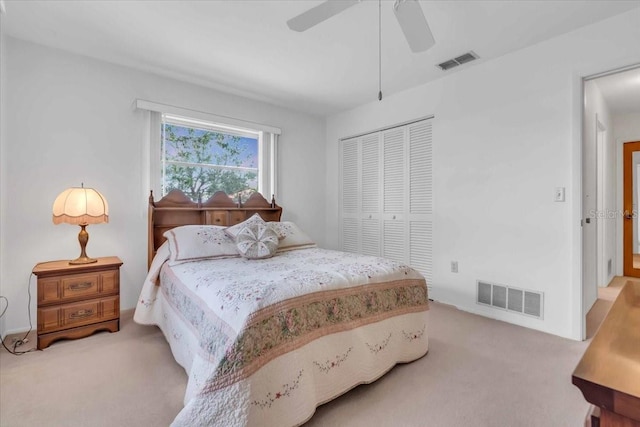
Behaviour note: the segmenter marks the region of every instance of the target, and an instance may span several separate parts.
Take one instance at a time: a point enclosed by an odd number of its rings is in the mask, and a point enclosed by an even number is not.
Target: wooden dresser
[[[592,416],[591,425],[603,427],[640,427],[640,282],[628,281],[615,301],[575,370],[571,380],[582,392],[586,400],[599,409],[600,414],[599,419]]]
[[[67,260],[38,263],[32,271],[37,277],[37,348],[42,350],[58,339],[73,339],[85,337],[101,330],[115,332],[119,330],[120,307],[119,300],[119,286],[120,276],[119,271],[122,261],[117,257],[102,257],[96,263],[80,265],[70,265]]]

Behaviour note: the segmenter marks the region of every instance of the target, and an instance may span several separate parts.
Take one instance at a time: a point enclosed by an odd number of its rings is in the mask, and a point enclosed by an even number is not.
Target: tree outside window
[[[194,128],[165,122],[163,129],[163,193],[166,194],[173,189],[179,189],[194,201],[205,201],[217,191],[222,190],[237,201],[239,196],[244,200],[258,188],[258,139],[244,136],[239,136],[216,131]]]

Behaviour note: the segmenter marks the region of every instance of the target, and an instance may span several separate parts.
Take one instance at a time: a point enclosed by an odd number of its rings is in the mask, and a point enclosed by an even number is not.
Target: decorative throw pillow
[[[236,244],[238,251],[244,258],[251,259],[260,259],[272,257],[276,252],[278,248],[278,236],[274,230],[265,223],[254,222],[242,228],[236,237]]]
[[[231,238],[225,233],[225,228],[220,226],[206,225],[188,225],[174,228],[162,234],[168,239],[170,254],[169,262],[171,266],[181,262],[211,258],[219,258],[236,257],[239,255],[235,244]]]
[[[258,213],[257,213],[252,216],[244,221],[235,225],[225,228],[225,233],[235,241],[239,232],[247,226],[254,224],[265,224],[265,222]]]
[[[311,248],[317,247],[316,243],[311,240],[309,236],[304,233],[295,223],[288,221],[282,222],[271,222],[266,223],[273,228],[281,239],[278,248],[278,252],[290,251],[291,250]]]

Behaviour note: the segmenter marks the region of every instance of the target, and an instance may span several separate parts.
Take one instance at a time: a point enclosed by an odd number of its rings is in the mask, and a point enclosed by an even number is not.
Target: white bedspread
[[[361,383],[374,381],[398,362],[407,362],[423,356],[428,350],[427,327],[428,300],[425,280],[415,270],[390,260],[315,248],[284,252],[265,260],[234,258],[190,262],[170,267],[163,262],[169,257],[167,249],[161,246],[146,279],[134,316],[135,322],[160,326],[168,341],[175,357],[189,375],[184,408],[173,423],[177,426],[285,426],[301,424],[313,414],[315,407]],[[159,276],[162,284],[155,286]]]

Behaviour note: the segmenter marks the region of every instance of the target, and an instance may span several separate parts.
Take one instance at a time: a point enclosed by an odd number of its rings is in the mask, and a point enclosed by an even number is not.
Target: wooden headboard
[[[224,191],[218,191],[206,202],[194,202],[181,191],[174,189],[159,201],[155,202],[152,191],[149,197],[148,242],[148,268],[150,265],[157,250],[166,239],[163,235],[167,230],[184,225],[213,225],[230,226],[241,222],[257,213],[266,221],[280,221],[282,208],[276,204],[273,197],[270,203],[259,193],[253,193],[244,203],[240,200],[237,204]]]

